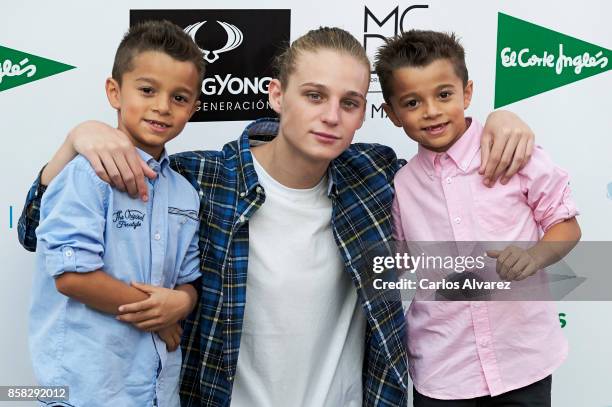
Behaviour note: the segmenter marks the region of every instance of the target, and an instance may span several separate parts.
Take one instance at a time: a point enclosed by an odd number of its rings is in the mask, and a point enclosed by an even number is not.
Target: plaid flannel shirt
[[[238,357],[245,303],[249,244],[248,220],[265,201],[265,193],[259,184],[250,153],[250,141],[269,141],[277,134],[278,121],[274,119],[260,119],[250,124],[238,140],[225,145],[221,151],[197,151],[175,154],[170,157],[172,168],[184,175],[199,192],[201,199],[200,215],[201,283],[199,304],[184,324],[183,343],[183,365],[181,381],[181,406],[229,406]],[[391,208],[393,197],[392,179],[401,165],[391,148],[374,144],[353,144],[329,165],[328,174],[330,179],[329,196],[332,202],[332,227],[335,240],[346,270],[351,276],[366,316],[365,354],[362,374],[364,406],[406,406],[408,377],[405,341],[405,323],[400,297],[365,288],[368,280],[365,253],[370,246],[391,240]],[[40,199],[45,188],[36,180],[30,191],[18,225],[19,239],[26,249],[34,251],[36,243],[35,230],[38,223]]]

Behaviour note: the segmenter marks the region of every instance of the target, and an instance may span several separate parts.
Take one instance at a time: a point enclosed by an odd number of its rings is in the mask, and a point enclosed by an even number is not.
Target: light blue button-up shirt
[[[35,375],[41,385],[69,385],[70,405],[82,407],[112,406],[131,407],[151,406],[156,398],[160,407],[179,406],[178,385],[181,362],[180,348],[174,352],[167,352],[165,344],[157,335],[138,330],[133,325],[116,320],[115,316],[97,311],[57,292],[54,279],[65,272],[88,272],[100,269],[117,279],[127,283],[134,281],[169,288],[192,281],[199,277],[198,229],[199,195],[187,180],[171,169],[165,151],[159,163],[146,153],[139,151],[140,155],[158,175],[155,180],[148,180],[149,202],[143,202],[113,188],[101,180],[83,157],[77,157],[51,182],[42,200],[40,215],[41,222],[37,230],[37,268],[34,276],[30,324],[30,346]]]

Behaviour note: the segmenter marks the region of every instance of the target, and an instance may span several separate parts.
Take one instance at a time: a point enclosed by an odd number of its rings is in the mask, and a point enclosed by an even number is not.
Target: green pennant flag
[[[15,87],[47,77],[75,68],[76,67],[48,59],[9,48],[0,46],[0,92]]]
[[[565,85],[610,70],[612,66],[612,51],[607,49],[502,13],[498,13],[495,95],[494,107],[497,108]]]

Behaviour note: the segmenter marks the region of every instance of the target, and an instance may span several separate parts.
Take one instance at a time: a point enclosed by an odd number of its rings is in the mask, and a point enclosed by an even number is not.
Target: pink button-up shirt
[[[567,173],[555,166],[541,148],[536,147],[528,164],[504,186],[498,183],[492,188],[485,187],[478,171],[480,164],[480,140],[483,126],[473,120],[466,132],[446,153],[435,153],[420,146],[417,154],[397,174],[394,181],[396,192],[393,210],[395,239],[410,241],[537,241],[549,227],[578,214],[570,197]],[[488,395],[493,396],[526,386],[548,376],[567,356],[567,343],[561,332],[555,303],[541,301],[479,301],[413,301],[407,313],[409,365],[415,387],[421,394],[438,399],[465,399]]]

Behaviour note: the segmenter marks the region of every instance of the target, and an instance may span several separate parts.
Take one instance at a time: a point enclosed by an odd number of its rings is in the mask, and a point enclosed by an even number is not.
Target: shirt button
[[[71,250],[66,250],[65,253],[66,257],[72,257],[73,253],[73,251]]]
[[[257,193],[261,193],[263,190],[259,185],[257,188],[256,186],[256,191]]]
[[[486,339],[482,339],[480,343],[482,347],[487,347],[488,345],[488,341]]]
[[[154,236],[154,238],[157,242],[158,241],[161,239],[161,236],[159,232],[156,232]]]
[[[244,223],[245,222],[245,218],[244,215],[241,215],[239,219],[240,223]]]
[[[459,224],[461,222],[461,218],[460,217],[456,217],[454,220],[456,224]]]
[[[230,375],[228,378],[230,382],[233,381],[233,376]]]
[[[239,196],[240,194],[240,197],[244,197],[245,196],[245,192],[240,192]]]
[[[452,182],[452,178],[448,177],[446,180],[447,185],[448,184],[451,184]]]

